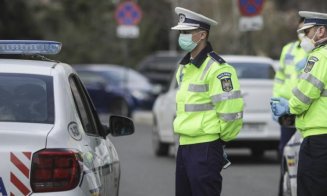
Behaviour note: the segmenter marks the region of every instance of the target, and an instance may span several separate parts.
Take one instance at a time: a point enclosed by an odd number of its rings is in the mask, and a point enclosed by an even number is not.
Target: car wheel
[[[252,147],[251,152],[252,157],[257,158],[262,158],[264,155],[264,150],[262,149],[257,148],[253,148]]]
[[[155,118],[154,120],[152,134],[152,142],[155,155],[160,156],[167,156],[169,152],[169,144],[161,142],[160,139],[158,127]]]
[[[129,117],[131,116],[130,113],[128,105],[126,101],[122,99],[117,99],[111,102],[109,107],[111,108],[109,110],[111,114],[125,116]]]
[[[284,171],[283,180],[283,196],[292,196],[291,189],[291,185],[289,173],[286,169],[286,171]]]

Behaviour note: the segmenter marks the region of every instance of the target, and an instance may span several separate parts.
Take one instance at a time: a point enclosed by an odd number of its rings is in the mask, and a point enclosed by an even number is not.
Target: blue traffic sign
[[[260,14],[262,10],[263,6],[263,4],[264,0],[238,0],[239,8],[242,16],[256,16]]]
[[[133,1],[126,1],[120,4],[119,4],[115,12],[115,18],[118,24],[121,25],[138,25],[141,20],[142,16],[142,12],[140,7]]]

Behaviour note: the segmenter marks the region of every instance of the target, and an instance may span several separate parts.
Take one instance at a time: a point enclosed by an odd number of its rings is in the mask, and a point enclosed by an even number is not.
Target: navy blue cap
[[[303,27],[297,30],[299,33],[304,31],[306,29],[310,28],[314,26],[321,26],[319,25],[327,26],[327,14],[325,13],[314,12],[306,11],[299,11],[299,15],[302,17],[304,17],[304,22]]]

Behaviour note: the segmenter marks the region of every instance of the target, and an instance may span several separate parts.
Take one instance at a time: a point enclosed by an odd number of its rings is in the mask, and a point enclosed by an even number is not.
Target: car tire
[[[164,143],[160,141],[159,130],[158,131],[158,126],[156,122],[155,118],[154,118],[152,134],[152,143],[154,152],[156,156],[167,156],[169,153],[169,145],[168,143]]]
[[[264,150],[262,149],[256,148],[252,148],[251,151],[251,156],[254,158],[262,158],[264,155]]]
[[[116,99],[114,100],[110,103],[109,110],[111,114],[123,116],[131,117],[130,111],[129,107],[127,103],[124,99]]]

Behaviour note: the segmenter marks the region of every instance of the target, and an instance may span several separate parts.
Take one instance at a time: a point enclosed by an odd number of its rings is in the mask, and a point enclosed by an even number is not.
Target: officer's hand
[[[287,100],[283,98],[271,98],[271,103],[270,101],[271,107],[271,109],[274,115],[279,117],[280,116],[291,113],[289,111],[289,109],[288,100]]]
[[[301,71],[305,66],[307,62],[307,58],[304,58],[298,62],[295,66],[296,71]]]

